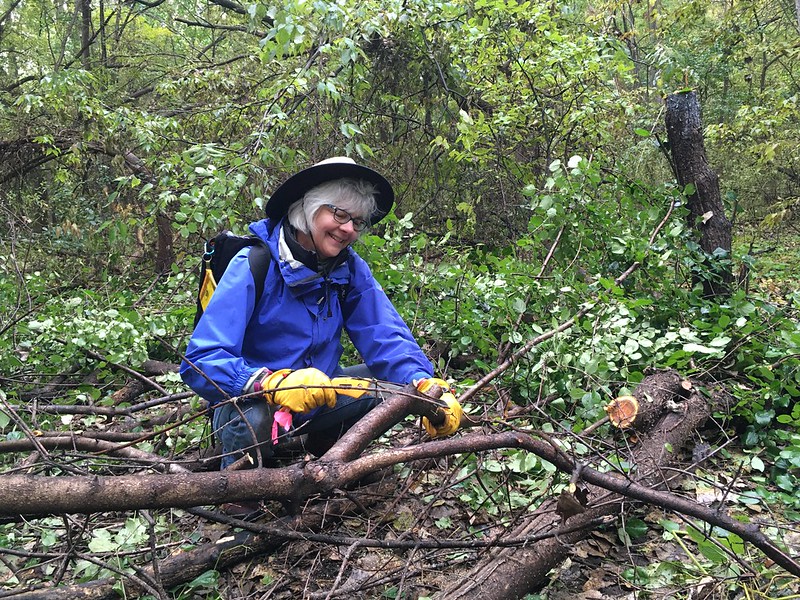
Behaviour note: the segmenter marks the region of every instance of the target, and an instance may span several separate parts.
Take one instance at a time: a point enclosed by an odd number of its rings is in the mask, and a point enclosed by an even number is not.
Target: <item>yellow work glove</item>
[[[334,391],[338,394],[350,396],[354,398],[359,398],[364,395],[373,395],[372,390],[375,386],[375,382],[369,379],[346,377],[336,377],[331,380]]]
[[[434,426],[427,417],[422,417],[422,423],[429,435],[433,438],[450,435],[457,431],[461,422],[463,411],[459,403],[455,397],[454,392],[446,381],[439,378],[427,378],[414,382],[417,388],[421,393],[426,393],[435,385],[440,387],[443,392],[439,399],[447,405],[439,408],[440,413],[444,413],[444,422],[438,426]]]
[[[331,379],[321,371],[314,368],[305,368],[297,370],[285,369],[267,373],[254,383],[253,390],[262,392],[268,403],[282,406],[294,413],[304,413],[324,405],[333,408],[336,403],[336,393],[331,387]]]

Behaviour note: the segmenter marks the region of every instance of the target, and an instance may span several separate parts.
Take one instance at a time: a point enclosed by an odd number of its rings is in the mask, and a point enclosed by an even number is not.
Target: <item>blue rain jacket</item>
[[[181,377],[194,391],[212,405],[226,398],[240,395],[251,376],[262,366],[271,369],[315,367],[332,377],[341,372],[339,363],[342,353],[341,334],[344,329],[374,376],[379,379],[400,384],[410,383],[414,379],[433,376],[432,365],[374,277],[365,261],[350,247],[347,259],[324,278],[298,261],[284,260],[287,250],[285,245],[282,256],[279,243],[283,222],[272,228],[267,218],[250,225],[250,231],[268,243],[272,258],[267,273],[263,296],[255,307],[255,286],[248,262],[249,248],[243,249],[231,260],[191,338],[180,371]],[[202,371],[208,379],[196,371],[189,362]]]

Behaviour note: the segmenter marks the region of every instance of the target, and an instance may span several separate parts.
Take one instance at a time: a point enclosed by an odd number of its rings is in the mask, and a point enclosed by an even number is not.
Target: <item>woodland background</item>
[[[0,460],[5,476],[125,475],[144,472],[146,456],[184,467],[210,448],[202,406],[172,371],[190,335],[202,241],[225,227],[242,234],[284,177],[327,156],[347,154],[387,175],[398,193],[395,213],[364,237],[357,247],[442,373],[467,395],[466,407],[481,431],[556,435],[572,457],[603,470],[628,473],[628,445],[609,426],[584,431],[603,417],[605,403],[666,368],[678,372],[706,394],[721,388],[729,400],[678,454],[693,465],[678,492],[761,528],[791,555],[798,556],[800,448],[800,293],[797,288],[800,193],[800,0],[504,1],[286,0],[279,2],[221,0],[0,0]],[[484,552],[476,542],[513,524],[568,486],[570,474],[523,448],[457,453],[394,467],[395,504],[341,521],[336,539],[294,542],[281,551],[167,587],[159,577],[158,561],[225,536],[228,529],[182,509],[117,511],[93,508],[47,516],[6,515],[0,525],[0,596],[111,579],[114,595],[137,581],[158,598],[432,597],[460,579]],[[628,503],[564,564],[530,588],[528,598],[557,598],[562,591],[587,597],[797,597],[798,581],[729,531],[660,509]],[[704,252],[686,206],[695,184],[678,185],[665,127],[665,96],[696,93],[709,165],[719,176],[722,203],[734,233],[732,249]],[[402,540],[411,531],[421,539],[460,540],[460,549],[391,548],[377,551],[342,542],[346,536]],[[141,455],[116,456],[79,446],[54,448],[41,440],[67,434],[135,448]],[[415,428],[411,420],[380,441],[387,449]],[[703,281],[724,281],[725,293],[707,294]]]

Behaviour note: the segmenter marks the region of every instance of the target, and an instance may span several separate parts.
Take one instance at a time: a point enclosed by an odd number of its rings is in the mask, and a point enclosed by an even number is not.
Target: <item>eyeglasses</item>
[[[341,224],[345,224],[352,221],[353,229],[358,232],[365,230],[369,226],[369,222],[366,219],[354,217],[347,211],[332,204],[325,204],[325,206],[331,210],[335,221]]]

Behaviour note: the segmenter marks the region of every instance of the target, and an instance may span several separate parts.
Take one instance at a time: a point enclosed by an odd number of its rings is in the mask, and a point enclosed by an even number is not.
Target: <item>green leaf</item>
[[[794,492],[796,484],[790,476],[785,474],[781,474],[775,478],[775,482],[778,487],[788,492]]]
[[[440,529],[444,530],[449,529],[453,526],[453,522],[451,518],[447,516],[444,516],[434,521],[435,526]]]
[[[774,411],[770,410],[765,410],[763,411],[758,411],[753,414],[756,423],[761,426],[766,426],[770,424],[772,420],[775,415]]]
[[[0,409],[0,430],[5,429],[9,425],[10,421],[10,417],[7,413]],[[0,389],[0,399],[5,403],[6,396],[2,389]]]
[[[704,540],[698,543],[698,550],[708,559],[717,564],[725,563],[728,559],[726,555],[716,544],[709,540]]]
[[[526,310],[527,306],[524,300],[520,298],[514,298],[512,302],[512,309],[518,314],[523,314]]]
[[[665,534],[665,539],[672,539],[671,535],[679,532],[681,527],[680,524],[673,521],[663,519],[658,522],[664,530]],[[669,534],[669,537],[666,535]]]
[[[745,548],[743,540],[741,537],[734,533],[727,533],[727,535],[719,538],[718,541],[738,556],[743,556],[745,553]]]
[[[190,582],[187,586],[191,589],[201,587],[213,587],[217,585],[219,578],[219,573],[215,570],[210,570],[203,573]]]
[[[91,551],[97,553],[113,552],[118,550],[119,546],[112,536],[108,529],[101,528],[99,529],[95,529],[92,533],[92,538],[89,542],[88,546]]]
[[[721,351],[719,348],[714,348],[702,345],[694,342],[690,342],[683,345],[683,351],[691,353],[715,354]]]
[[[710,341],[710,345],[714,347],[725,347],[731,340],[731,338],[726,336],[719,336]]]
[[[636,518],[631,518],[626,521],[625,525],[625,529],[631,539],[636,540],[645,536],[649,528],[647,524],[643,520]]]

